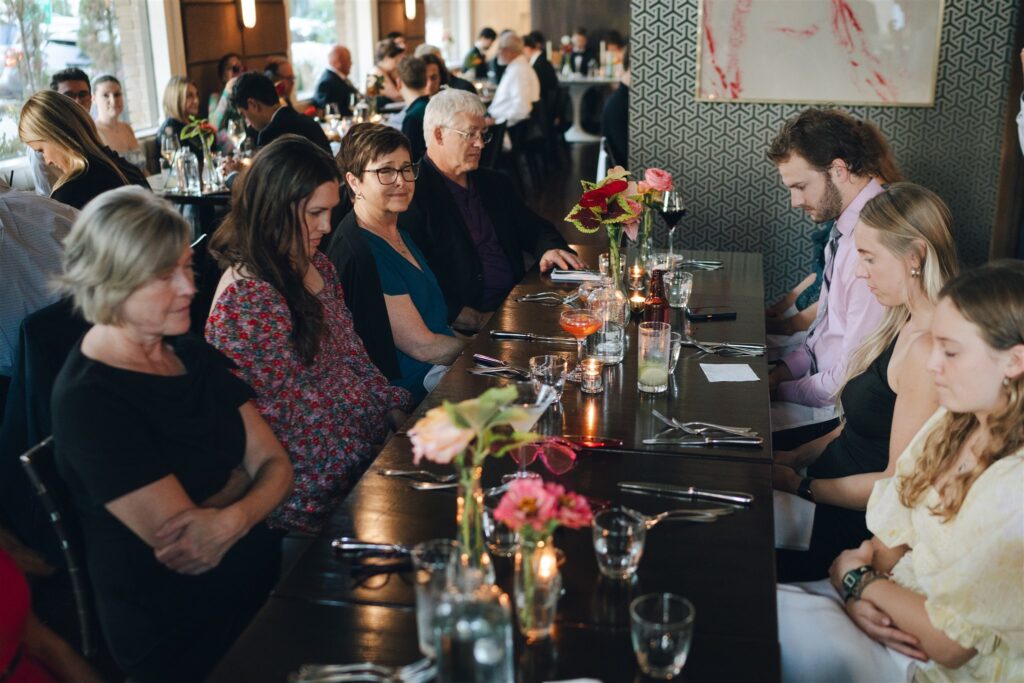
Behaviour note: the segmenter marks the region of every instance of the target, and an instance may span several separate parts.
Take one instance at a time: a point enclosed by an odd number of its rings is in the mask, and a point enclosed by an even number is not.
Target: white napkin
[[[555,269],[550,272],[551,281],[570,282],[599,281],[603,276],[598,271]]]
[[[705,364],[703,363],[699,365],[710,382],[737,382],[758,381],[759,378],[749,365],[745,364]]]
[[[770,405],[770,411],[772,431],[775,432],[827,421],[837,417],[837,409],[834,403],[823,407],[812,407],[788,402],[772,401]]]
[[[774,490],[774,529],[775,547],[806,552],[809,548],[816,505],[791,493]]]

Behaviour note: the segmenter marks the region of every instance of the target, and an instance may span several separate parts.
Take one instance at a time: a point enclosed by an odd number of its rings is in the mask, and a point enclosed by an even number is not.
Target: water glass
[[[693,277],[692,273],[682,270],[677,267],[666,273],[664,278],[666,287],[668,301],[671,308],[686,308],[692,291]]]
[[[648,676],[662,680],[671,679],[680,674],[686,661],[692,638],[695,614],[694,606],[686,598],[670,593],[657,593],[637,597],[630,606],[632,644],[640,669]]]
[[[437,615],[433,638],[437,664],[437,680],[441,683],[506,683],[514,680],[514,657],[511,610],[508,596],[494,585],[482,585],[470,590],[450,590],[445,592],[437,608]]]
[[[529,358],[529,369],[531,377],[535,384],[549,386],[554,392],[554,401],[560,401],[562,396],[568,370],[568,361],[564,357],[556,355],[542,355]]]
[[[638,368],[637,372],[638,390],[647,393],[660,393],[668,390],[668,381],[671,352],[671,327],[668,323],[660,322],[641,322],[638,327]]]
[[[670,375],[674,373],[680,356],[682,345],[682,335],[677,332],[672,332],[670,335],[670,352],[669,373]]]
[[[486,494],[484,498],[484,506],[482,514],[482,525],[486,546],[493,556],[512,557],[518,548],[520,540],[517,532],[509,528],[505,523],[495,519],[494,514],[504,494],[505,491]]]
[[[524,544],[516,554],[514,580],[515,603],[520,633],[530,642],[550,636],[555,619],[558,601],[561,595],[562,581],[558,566],[557,550],[547,543],[530,548]]]
[[[624,357],[626,342],[626,333],[624,328],[620,323],[609,320],[603,324],[602,328],[587,338],[587,353],[588,357],[596,358],[606,365],[613,365],[621,362]]]
[[[646,520],[637,512],[624,508],[613,508],[599,513],[594,517],[592,529],[593,542],[598,566],[603,575],[613,579],[627,579],[635,574],[643,553],[646,531]]]
[[[416,613],[419,647],[424,656],[435,657],[433,634],[437,606],[448,585],[450,567],[454,564],[458,564],[459,546],[456,541],[449,539],[435,539],[420,543],[413,548],[411,553],[415,575]]]

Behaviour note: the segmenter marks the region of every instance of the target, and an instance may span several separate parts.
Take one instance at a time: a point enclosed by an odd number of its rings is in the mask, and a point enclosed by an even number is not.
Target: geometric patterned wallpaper
[[[630,168],[664,167],[680,179],[689,212],[677,229],[676,239],[683,247],[761,252],[764,256],[766,296],[774,297],[796,284],[810,269],[810,235],[813,225],[803,212],[789,207],[789,198],[773,164],[765,158],[766,147],[784,120],[804,109],[803,105],[711,103],[694,99],[698,0],[632,0],[631,27]],[[956,241],[962,261],[969,265],[986,261],[996,209],[1000,154],[1010,68],[1021,68],[1013,48],[1018,0],[945,0],[935,104],[929,108],[854,106],[846,108],[856,117],[874,122],[888,139],[906,178],[935,190],[948,204],[954,216]],[[664,243],[664,229],[659,229],[656,240]]]

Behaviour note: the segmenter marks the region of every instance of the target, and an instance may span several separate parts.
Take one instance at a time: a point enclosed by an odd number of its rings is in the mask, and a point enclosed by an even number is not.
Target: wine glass
[[[577,339],[577,364],[567,378],[571,381],[580,381],[582,376],[582,363],[585,353],[585,341],[587,337],[600,329],[603,323],[596,314],[588,310],[566,310],[561,313],[559,322],[562,329]]]
[[[170,167],[176,154],[180,148],[180,143],[176,135],[172,131],[169,127],[162,137],[161,142],[161,155],[169,167]]]
[[[341,118],[340,108],[337,103],[326,103],[324,111],[324,117],[331,130],[336,132]]]
[[[521,411],[519,416],[515,419],[510,419],[509,423],[517,432],[528,432],[534,429],[535,425],[554,400],[554,390],[550,387],[535,381],[520,381],[513,384],[517,394],[516,398],[510,406]],[[504,479],[526,478],[537,477],[535,473],[527,472],[526,468],[536,457],[537,453],[532,444],[527,444],[511,450],[510,454],[518,464],[518,471]]]
[[[670,190],[663,193],[663,199],[659,211],[669,228],[669,258],[671,264],[671,259],[674,253],[674,234],[677,224],[687,213],[681,193],[676,190]]]
[[[239,150],[243,142],[247,137],[244,124],[240,119],[231,119],[228,121],[227,132],[229,137],[232,141],[236,150]]]

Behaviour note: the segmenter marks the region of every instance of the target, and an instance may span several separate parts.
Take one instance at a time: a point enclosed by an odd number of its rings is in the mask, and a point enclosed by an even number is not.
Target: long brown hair
[[[310,266],[303,227],[305,205],[318,186],[330,181],[341,182],[340,172],[329,154],[308,140],[296,135],[284,135],[258,152],[236,191],[230,213],[211,240],[210,249],[222,268],[233,267],[270,284],[285,298],[292,320],[291,340],[302,362],[308,366],[314,362],[325,330],[322,303],[304,286],[304,275]]]
[[[1024,262],[1003,259],[966,272],[949,282],[942,290],[940,299],[948,298],[964,318],[978,327],[986,344],[994,350],[1002,351],[1024,343]],[[1006,380],[1003,390],[1007,396],[1005,406],[989,415],[986,422],[989,438],[977,456],[977,466],[962,473],[954,473],[946,485],[941,500],[930,511],[948,521],[957,514],[972,484],[992,464],[1024,447],[1024,374]],[[946,414],[924,443],[922,456],[913,473],[902,481],[899,491],[901,503],[911,508],[938,480],[952,468],[965,441],[979,425],[974,413],[950,413]]]
[[[51,90],[37,92],[28,99],[21,110],[18,129],[20,139],[25,143],[40,141],[58,145],[68,158],[70,169],[64,170],[51,189],[55,190],[86,171],[91,163],[99,163],[107,166],[126,184],[130,183],[124,174],[106,153],[105,146],[96,129],[94,121],[82,107],[69,97]]]

